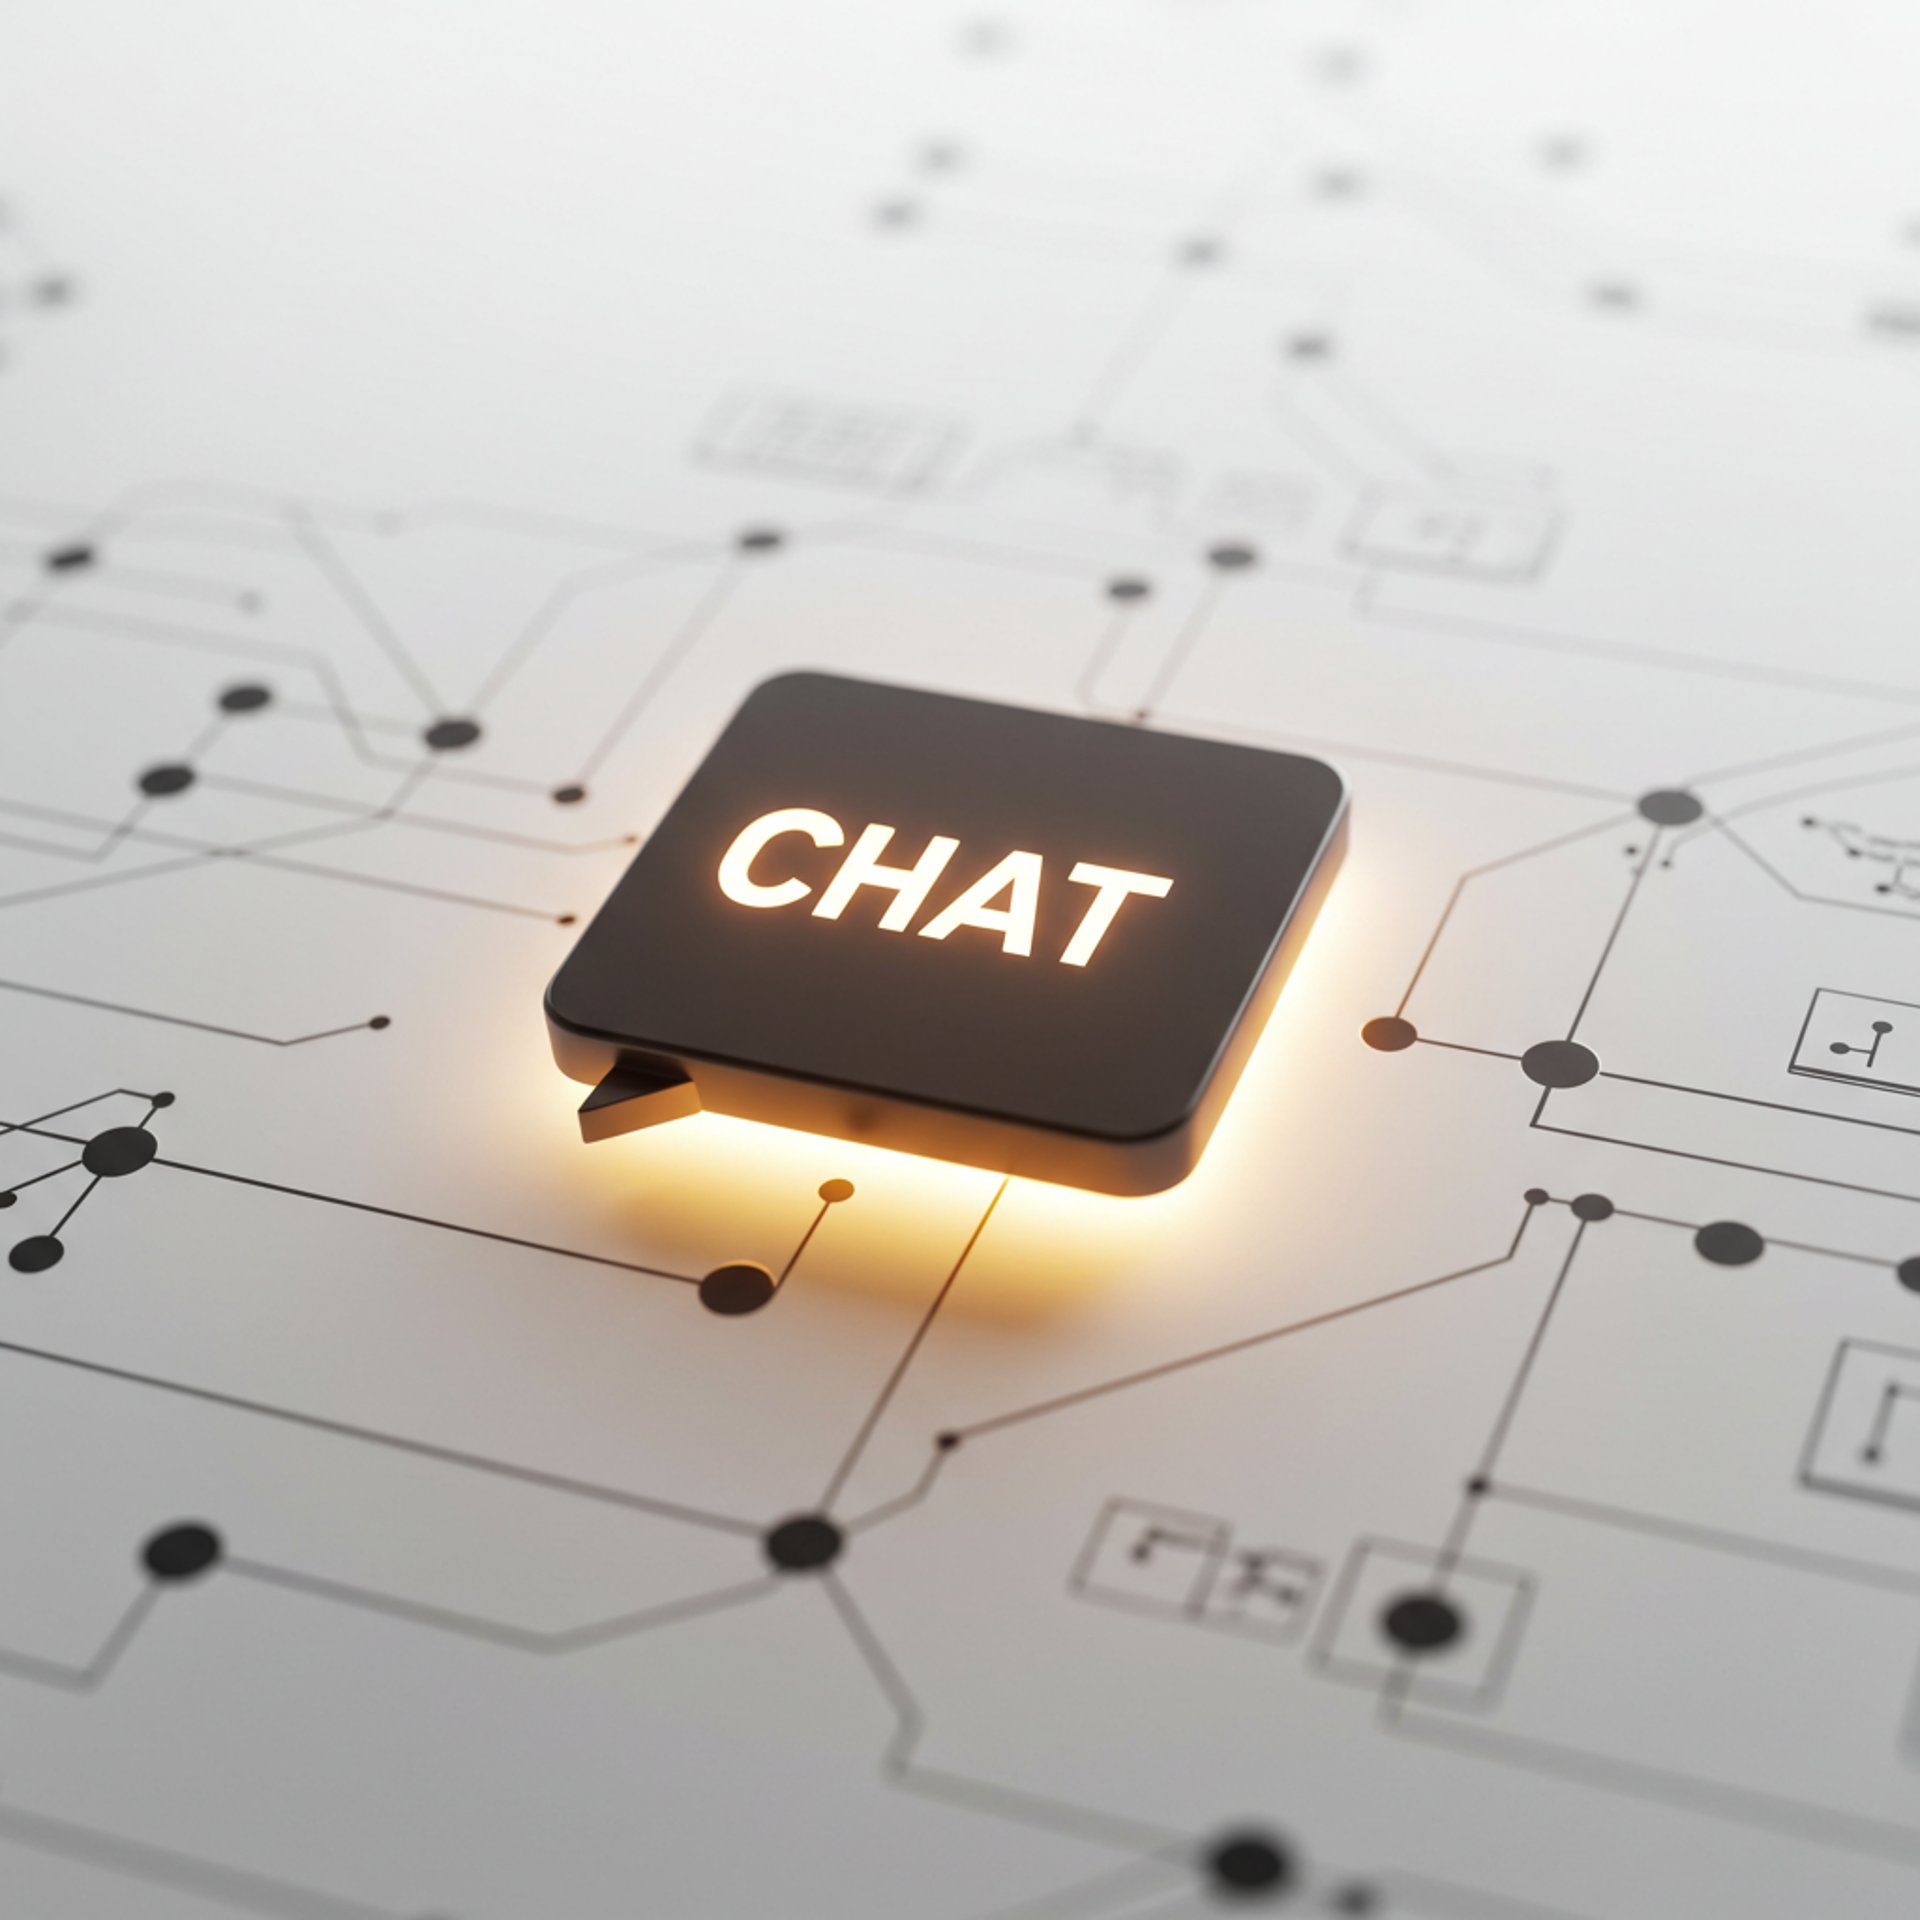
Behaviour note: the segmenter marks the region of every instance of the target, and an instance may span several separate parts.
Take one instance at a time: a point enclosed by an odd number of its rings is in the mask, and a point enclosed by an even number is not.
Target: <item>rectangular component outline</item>
[[[1920,1086],[1910,1086],[1899,1082],[1870,1079],[1855,1075],[1796,1064],[1800,1050],[1806,1039],[1820,997],[1826,993],[1920,1013],[1920,1003],[1901,1002],[1879,995],[1859,993],[1853,990],[1816,986],[1787,1062],[1787,1072],[1790,1077],[1801,1077],[1920,1098]]]

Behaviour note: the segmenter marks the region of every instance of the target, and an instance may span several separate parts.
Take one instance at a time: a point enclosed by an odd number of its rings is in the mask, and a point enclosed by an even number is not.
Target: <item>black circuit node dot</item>
[[[1408,1593],[1391,1600],[1382,1610],[1378,1620],[1382,1631],[1404,1654],[1421,1657],[1441,1652],[1459,1638],[1464,1628],[1464,1619],[1456,1603],[1437,1593]]]
[[[725,1316],[738,1316],[753,1312],[767,1304],[775,1292],[775,1282],[769,1270],[755,1263],[739,1262],[724,1265],[708,1273],[699,1283],[698,1294],[702,1305],[712,1312]]]
[[[556,924],[563,926],[568,926],[576,923],[578,915],[571,913],[567,913],[556,916]]]
[[[1206,1851],[1204,1867],[1215,1893],[1228,1898],[1242,1899],[1272,1896],[1284,1890],[1294,1877],[1293,1863],[1285,1846],[1267,1833],[1239,1832],[1223,1836]]]
[[[141,1559],[149,1575],[158,1582],[176,1583],[191,1580],[204,1574],[217,1564],[222,1554],[222,1540],[214,1529],[202,1523],[188,1522],[169,1526],[152,1535],[142,1548]]]
[[[1289,337],[1284,344],[1284,350],[1288,357],[1297,360],[1324,360],[1334,356],[1334,341],[1330,335],[1318,332],[1303,332]]]
[[[63,1243],[54,1235],[33,1235],[18,1241],[9,1252],[9,1264],[14,1270],[25,1273],[43,1272],[58,1264],[64,1253]]]
[[[1464,1484],[1464,1491],[1470,1497],[1477,1498],[1484,1497],[1490,1489],[1490,1482],[1485,1475],[1473,1475]]]
[[[1365,1044],[1377,1051],[1402,1051],[1414,1044],[1418,1037],[1417,1030],[1411,1022],[1398,1016],[1384,1016],[1368,1020],[1361,1029],[1361,1036]]]
[[[1256,549],[1245,543],[1229,542],[1216,545],[1208,550],[1206,557],[1209,564],[1219,571],[1234,571],[1247,569],[1256,565],[1259,557]]]
[[[155,1136],[144,1127],[123,1126],[105,1130],[88,1141],[82,1151],[82,1164],[86,1171],[98,1177],[118,1178],[137,1172],[150,1163],[157,1153],[159,1144]]]
[[[238,714],[256,712],[270,704],[272,697],[271,689],[259,683],[240,683],[228,687],[219,694],[217,703],[220,710],[230,714]]]
[[[370,1029],[376,1031],[383,1031],[391,1025],[391,1017],[383,1015],[373,1017],[366,1023]]]
[[[12,1190],[2,1190],[0,1194],[0,1209],[10,1208],[17,1203],[18,1195]]]
[[[1901,1285],[1911,1291],[1920,1292],[1920,1256],[1911,1256],[1899,1262],[1895,1270],[1898,1279]]]
[[[98,556],[95,547],[88,543],[78,542],[60,546],[50,550],[43,556],[43,564],[49,572],[61,572],[83,570],[94,566]]]
[[[1695,1233],[1694,1244],[1701,1256],[1713,1264],[1736,1266],[1749,1264],[1759,1259],[1764,1251],[1765,1241],[1757,1231],[1741,1222],[1720,1221],[1703,1226]]]
[[[1218,264],[1224,256],[1223,244],[1216,238],[1211,236],[1194,236],[1182,242],[1177,251],[1177,258],[1181,264],[1196,267]]]
[[[937,1435],[934,1444],[939,1451],[949,1452],[959,1448],[963,1437],[957,1432],[946,1431]]]
[[[481,738],[482,729],[477,721],[469,718],[444,717],[435,721],[423,730],[422,740],[429,749],[436,752],[461,750],[471,746]]]
[[[196,777],[195,769],[183,763],[162,763],[147,768],[138,776],[137,785],[141,792],[150,797],[167,797],[183,792],[193,785]]]
[[[565,805],[578,804],[588,796],[585,786],[575,783],[569,783],[553,790],[551,797],[556,804]]]
[[[843,1551],[845,1542],[841,1529],[825,1515],[810,1514],[791,1517],[771,1527],[764,1537],[763,1545],[768,1561],[780,1572],[818,1572],[831,1565]]]
[[[1152,591],[1150,582],[1137,577],[1125,576],[1115,578],[1108,582],[1105,591],[1110,600],[1123,603],[1137,602],[1148,598]]]
[[[784,546],[787,536],[780,530],[769,527],[753,527],[741,531],[736,538],[736,547],[743,552],[755,553],[775,551]]]
[[[1535,1186],[1527,1189],[1523,1194],[1524,1201],[1530,1206],[1538,1206],[1546,1204],[1551,1196],[1545,1189]]]
[[[1615,1211],[1615,1204],[1607,1197],[1597,1193],[1584,1193],[1574,1198],[1570,1204],[1572,1213],[1581,1221],[1591,1223],[1607,1220]]]
[[[1690,824],[1702,817],[1705,811],[1704,803],[1693,793],[1680,789],[1656,789],[1643,794],[1636,803],[1638,812],[1649,821],[1659,826],[1672,827]]]
[[[855,1192],[854,1183],[843,1178],[835,1178],[823,1182],[818,1190],[818,1196],[824,1203],[835,1204],[850,1199]]]
[[[167,1108],[174,1104],[176,1096],[171,1091],[162,1091],[151,1096],[151,1105],[157,1109]]]
[[[1545,1088],[1562,1089],[1578,1087],[1591,1081],[1600,1071],[1599,1057],[1585,1045],[1569,1040],[1550,1040],[1538,1043],[1526,1050],[1521,1059],[1522,1071],[1529,1080]]]
[[[1355,1883],[1335,1891],[1330,1907],[1335,1913],[1355,1915],[1368,1915],[1379,1911],[1381,1897],[1377,1889],[1363,1883]]]

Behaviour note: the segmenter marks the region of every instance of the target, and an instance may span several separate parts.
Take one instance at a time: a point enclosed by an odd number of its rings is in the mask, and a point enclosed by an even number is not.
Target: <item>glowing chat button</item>
[[[1345,839],[1346,791],[1336,771],[1311,758],[813,673],[767,681],[739,709],[550,984],[545,1006],[556,1061],[593,1088],[579,1116],[589,1141],[707,1110],[1100,1191],[1141,1194],[1172,1186],[1194,1167],[1333,878]]]

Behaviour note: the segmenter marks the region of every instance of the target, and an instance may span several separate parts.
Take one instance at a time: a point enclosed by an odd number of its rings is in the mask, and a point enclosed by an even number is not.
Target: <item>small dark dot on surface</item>
[[[918,162],[923,171],[930,173],[950,172],[961,165],[965,157],[964,150],[956,141],[936,139],[923,143],[918,153]]]
[[[1900,1284],[1911,1291],[1920,1292],[1920,1256],[1911,1256],[1899,1262],[1895,1270]]]
[[[1631,283],[1619,281],[1595,282],[1589,289],[1589,300],[1594,306],[1615,311],[1624,311],[1636,308],[1642,303],[1639,289]]]
[[[1570,1204],[1572,1213],[1581,1221],[1592,1223],[1603,1221],[1611,1217],[1616,1207],[1609,1197],[1596,1193],[1584,1193],[1574,1198]]]
[[[1551,1197],[1545,1189],[1536,1186],[1528,1188],[1523,1194],[1523,1198],[1528,1205],[1535,1206],[1546,1204]]]
[[[139,775],[137,782],[139,790],[150,797],[167,797],[183,792],[192,786],[196,777],[194,769],[183,763],[163,763],[148,768]]]
[[[1713,1264],[1733,1266],[1750,1264],[1760,1258],[1765,1248],[1764,1239],[1757,1231],[1741,1222],[1721,1221],[1702,1226],[1694,1236],[1695,1247],[1702,1257]]]
[[[1297,360],[1325,360],[1333,357],[1335,348],[1332,336],[1317,332],[1303,332],[1289,337],[1283,344],[1283,349],[1289,358]]]
[[[753,527],[742,530],[736,537],[736,545],[739,551],[761,553],[775,551],[783,547],[787,537],[783,531],[769,527]]]
[[[1476,1475],[1469,1478],[1464,1484],[1464,1490],[1471,1497],[1482,1497],[1489,1491],[1490,1483],[1485,1475]]]
[[[152,1095],[151,1104],[157,1109],[164,1109],[174,1104],[176,1096],[171,1091],[164,1091]]]
[[[444,717],[433,722],[422,733],[423,742],[429,749],[437,752],[462,750],[473,745],[481,738],[482,730],[478,722],[470,718]]]
[[[1313,184],[1315,192],[1323,199],[1348,199],[1356,197],[1364,191],[1365,181],[1361,174],[1350,168],[1327,168],[1316,175]]]
[[[766,1557],[777,1570],[783,1572],[814,1572],[830,1566],[844,1550],[845,1539],[841,1529],[825,1515],[810,1514],[790,1517],[769,1529],[763,1541]]]
[[[1176,258],[1183,265],[1199,267],[1219,264],[1224,257],[1224,247],[1217,238],[1210,236],[1194,236],[1183,241],[1177,249]]]
[[[1442,1595],[1431,1593],[1408,1593],[1391,1600],[1380,1613],[1380,1626],[1385,1635],[1406,1653],[1417,1655],[1436,1653],[1451,1645],[1462,1633],[1465,1621],[1456,1605]]]
[[[1586,1084],[1598,1074],[1600,1067],[1598,1056],[1582,1044],[1568,1040],[1551,1040],[1538,1043],[1526,1050],[1521,1059],[1522,1071],[1528,1079],[1543,1087],[1557,1089],[1573,1088]]]
[[[1137,602],[1150,597],[1152,590],[1150,582],[1137,577],[1124,576],[1108,581],[1105,591],[1108,597],[1117,602]]]
[[[383,1031],[391,1025],[391,1020],[389,1016],[382,1015],[372,1017],[367,1024],[370,1029],[376,1031]]]
[[[1652,823],[1662,826],[1677,826],[1689,824],[1701,818],[1705,811],[1704,803],[1693,793],[1680,789],[1656,789],[1641,795],[1636,804],[1640,814]]]
[[[853,1197],[855,1190],[853,1182],[842,1178],[835,1178],[823,1182],[818,1190],[818,1196],[824,1203],[833,1204],[843,1202]]]
[[[1418,1037],[1417,1031],[1411,1022],[1397,1016],[1384,1016],[1368,1020],[1361,1029],[1361,1036],[1365,1044],[1377,1051],[1402,1051],[1414,1044]]]
[[[1357,1883],[1335,1891],[1330,1906],[1335,1913],[1367,1915],[1379,1911],[1381,1897],[1376,1888],[1363,1884]]]
[[[97,549],[91,543],[77,542],[56,547],[48,551],[43,558],[44,567],[51,572],[77,571],[92,567],[98,559]]]
[[[16,1272],[33,1273],[45,1271],[58,1264],[64,1253],[63,1242],[51,1235],[28,1236],[14,1245],[9,1253],[9,1264]]]
[[[936,1448],[941,1451],[953,1451],[961,1445],[962,1436],[956,1432],[946,1431],[937,1435],[935,1441]]]
[[[576,923],[578,915],[571,913],[567,913],[556,916],[556,924],[563,926],[568,926]]]
[[[195,1579],[216,1565],[222,1554],[222,1540],[214,1529],[202,1523],[188,1522],[170,1526],[152,1534],[143,1547],[141,1557],[146,1570],[157,1581],[175,1583]]]
[[[701,1304],[713,1313],[731,1317],[751,1313],[765,1306],[775,1293],[775,1283],[769,1270],[755,1263],[735,1262],[713,1269],[699,1282],[698,1293]]]
[[[565,805],[578,804],[587,797],[587,788],[578,784],[567,784],[553,790],[551,797],[556,804]]]
[[[143,1126],[124,1126],[105,1130],[88,1141],[82,1151],[82,1165],[89,1173],[106,1178],[119,1178],[139,1171],[151,1162],[158,1150],[157,1138]]]
[[[900,229],[911,226],[918,220],[920,211],[918,204],[912,200],[898,199],[880,202],[872,209],[872,217],[875,224],[883,228]]]
[[[1286,1848],[1275,1838],[1255,1831],[1225,1835],[1208,1849],[1203,1865],[1215,1891],[1225,1897],[1242,1899],[1275,1894],[1285,1888],[1293,1877],[1292,1863]]]
[[[240,683],[225,688],[218,697],[217,703],[220,710],[230,714],[255,713],[269,705],[273,697],[270,687],[257,683]]]
[[[17,1193],[11,1190],[2,1190],[0,1194],[0,1209],[10,1208],[16,1204],[18,1199]]]
[[[1210,548],[1206,557],[1210,565],[1220,571],[1236,571],[1254,567],[1258,561],[1258,553],[1252,546],[1241,543],[1223,543]]]

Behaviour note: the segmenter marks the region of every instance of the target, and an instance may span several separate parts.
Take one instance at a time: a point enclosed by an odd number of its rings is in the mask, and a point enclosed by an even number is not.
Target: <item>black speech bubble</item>
[[[1345,844],[1346,788],[1332,767],[1305,757],[814,673],[791,673],[763,683],[740,708],[552,981],[545,1004],[555,1058],[568,1075],[597,1085],[582,1112],[582,1133],[593,1140],[700,1108],[1118,1194],[1160,1191],[1191,1171],[1303,941]],[[813,911],[843,859],[870,822],[894,828],[884,864],[910,868],[936,834],[960,843],[906,931],[879,928],[893,894],[863,887],[832,920]],[[1016,849],[1041,856],[1031,954],[1006,952],[1001,934],[969,925],[933,940],[920,931],[987,869]],[[755,882],[800,881],[808,896],[772,909],[741,905],[721,891],[719,866],[739,832],[762,814],[808,808],[841,824],[845,845],[821,846],[794,832],[769,843],[750,868]],[[1079,862],[1169,878],[1166,897],[1128,896],[1086,965],[1061,961],[1095,891],[1067,878]]]

